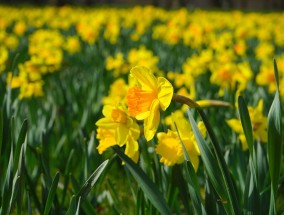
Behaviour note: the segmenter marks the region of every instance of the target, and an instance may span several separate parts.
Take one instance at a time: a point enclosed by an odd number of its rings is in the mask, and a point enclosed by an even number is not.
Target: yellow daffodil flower
[[[151,140],[154,136],[157,130],[159,124],[160,118],[160,112],[159,108],[161,108],[164,112],[170,104],[173,94],[173,88],[170,82],[166,79],[162,77],[156,78],[148,68],[141,66],[136,67],[132,68],[130,72],[132,77],[137,81],[137,86],[131,87],[128,91],[127,99],[128,107],[129,114],[134,117],[138,120],[144,120],[144,134],[147,141]]]
[[[258,141],[265,143],[267,142],[267,117],[263,116],[263,100],[260,100],[255,108],[249,106],[248,109],[252,125],[253,133],[254,138]],[[231,120],[227,120],[227,123],[233,130],[234,131],[239,134],[239,138],[242,144],[242,149],[247,151],[248,147],[244,133],[241,123],[242,122],[238,119],[229,119]]]
[[[156,151],[161,157],[159,161],[169,166],[182,163],[184,160],[184,156],[178,133],[173,131],[169,129],[167,133],[161,132],[157,133],[158,140],[158,144],[156,147]],[[184,145],[189,156],[195,171],[197,171],[199,164],[199,158],[200,152],[189,122],[186,120],[182,112],[183,111],[177,111],[170,116],[166,118],[166,123],[171,126],[172,130],[174,127],[174,122],[175,122],[181,139]],[[206,130],[203,122],[198,122],[198,126],[204,138],[206,134]]]
[[[103,109],[103,113],[104,117],[96,122],[97,127],[98,125],[97,133],[97,137],[100,142],[97,148],[100,154],[101,154],[108,148],[114,145],[118,145],[122,147],[122,146],[126,145],[125,154],[131,158],[136,162],[138,161],[138,144],[137,140],[140,135],[140,130],[139,126],[132,118],[128,116],[127,112],[121,107],[111,106],[106,104]]]

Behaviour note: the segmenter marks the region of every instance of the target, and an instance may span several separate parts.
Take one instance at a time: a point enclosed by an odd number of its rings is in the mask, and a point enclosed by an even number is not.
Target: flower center
[[[132,116],[134,117],[141,113],[143,113],[149,111],[153,100],[157,98],[157,93],[154,91],[147,91],[143,90],[136,86],[131,88],[128,91],[127,97],[128,109],[130,116]]]
[[[111,117],[114,122],[126,124],[127,122],[127,115],[122,111],[118,109],[114,109],[113,111],[112,109]]]

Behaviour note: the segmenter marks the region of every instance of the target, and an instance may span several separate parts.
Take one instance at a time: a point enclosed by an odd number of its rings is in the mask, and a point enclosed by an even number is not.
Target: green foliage
[[[102,117],[102,102],[115,78],[112,72],[106,70],[106,58],[120,52],[127,56],[130,49],[138,47],[142,44],[160,58],[158,67],[163,71],[181,71],[185,59],[198,55],[199,50],[181,43],[170,45],[160,40],[152,40],[152,30],[146,31],[137,42],[129,39],[135,30],[132,26],[128,29],[122,29],[118,42],[114,45],[104,38],[104,28],[99,33],[99,39],[92,45],[80,39],[81,49],[80,53],[73,55],[64,54],[64,62],[61,70],[44,76],[44,96],[40,98],[18,99],[19,92],[6,85],[7,74],[1,75],[0,120],[0,214],[6,214],[92,214],[178,214],[276,214],[282,212],[283,207],[280,203],[284,198],[280,191],[283,187],[283,161],[282,106],[277,65],[274,63],[277,90],[273,99],[263,88],[258,88],[254,83],[250,83],[238,99],[238,108],[235,108],[235,89],[224,90],[224,97],[220,96],[217,87],[210,83],[210,75],[208,71],[196,78],[195,83],[197,98],[204,99],[208,98],[221,99],[230,102],[231,107],[226,109],[217,107],[205,109],[198,108],[193,112],[188,110],[188,117],[200,151],[200,162],[198,172],[194,170],[184,142],[180,139],[185,160],[183,164],[171,166],[164,165],[155,151],[157,137],[147,143],[143,137],[139,138],[140,156],[137,165],[123,153],[121,148],[115,147],[101,155],[96,149],[99,143],[95,129],[95,122]],[[247,105],[256,103],[263,96],[265,104],[264,111],[266,116],[268,111],[268,144],[262,144],[254,135],[254,129]],[[28,43],[26,38],[20,40],[19,48],[10,55],[16,56],[12,62],[8,62],[8,69],[17,74],[17,65],[24,62],[28,54]],[[229,129],[225,120],[237,116],[237,109],[249,151],[242,151],[239,137]],[[260,41],[247,41],[249,62],[256,72],[259,68],[259,62],[252,53],[251,47]],[[207,138],[203,138],[196,124],[201,117],[207,130]],[[166,113],[161,113],[161,121],[171,112],[182,107],[178,104],[172,103]],[[59,29],[63,35],[75,35],[75,25],[68,29]],[[158,130],[166,131],[168,127],[161,125]],[[121,79],[128,80],[127,74],[122,74]],[[283,51],[283,47],[278,47],[277,51]]]

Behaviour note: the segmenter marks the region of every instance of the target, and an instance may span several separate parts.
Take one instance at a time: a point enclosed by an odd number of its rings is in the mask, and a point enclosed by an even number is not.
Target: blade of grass
[[[22,145],[25,141],[27,134],[28,126],[28,122],[26,118],[22,124],[18,138],[15,150],[14,163],[15,166],[14,167],[16,171],[18,169],[18,165],[20,156],[20,153]]]
[[[260,209],[260,197],[259,192],[256,185],[254,169],[251,158],[250,159],[247,173],[246,184],[244,194],[244,209],[246,210],[245,213],[250,214],[261,214]]]
[[[222,171],[217,159],[214,156],[210,149],[208,145],[205,141],[200,132],[195,121],[192,116],[192,115],[188,109],[188,115],[191,126],[200,151],[200,154],[204,164],[207,173],[210,179],[213,186],[220,197],[223,205],[225,209],[228,214],[234,214],[236,213],[234,207],[232,203],[231,197],[224,179]],[[205,118],[206,122],[208,123],[206,118],[203,114],[203,117],[201,118]],[[203,121],[206,127],[206,129],[208,125],[206,126],[204,119]]]
[[[3,136],[3,119],[4,121],[3,116],[3,111],[4,110],[0,109],[0,157],[1,155],[2,148]]]
[[[199,187],[197,176],[191,162],[190,158],[188,154],[185,146],[180,136],[176,123],[174,123],[176,130],[178,134],[179,139],[182,146],[183,153],[185,158],[184,167],[186,171],[186,178],[188,182],[188,187],[191,199],[192,199],[194,208],[197,215],[198,214],[206,214],[203,203],[202,204],[200,193],[200,185]]]
[[[88,179],[85,183],[80,190],[77,195],[78,197],[80,196],[82,197],[82,201],[85,200],[85,199],[93,187],[103,171],[108,163],[109,160],[106,160],[98,167]]]
[[[76,213],[76,208],[77,210],[76,205],[76,197],[74,194],[71,198],[70,204],[68,209],[66,213],[66,215],[72,215]]]
[[[259,182],[257,170],[258,169],[255,148],[254,149],[253,133],[249,112],[244,100],[243,97],[239,96],[238,98],[239,112],[242,125],[248,146],[250,154],[249,166],[248,170],[249,178],[246,187],[247,192],[243,193],[245,194],[244,198],[246,199],[244,203],[247,204],[247,210],[255,214],[258,214],[260,205],[259,206],[260,201],[259,197],[258,180]]]
[[[279,82],[278,71],[277,66],[274,60],[274,69],[277,88],[274,99],[269,111],[268,118],[268,157],[269,169],[271,180],[271,192],[270,209],[270,213],[276,213],[276,209],[275,206],[278,186],[278,182],[280,174],[282,161],[282,155],[283,141],[282,137],[281,110],[281,105],[279,91]]]
[[[82,203],[82,207],[85,213],[88,214],[96,214],[96,212],[94,208],[93,207],[90,202],[86,201],[85,201],[83,202]],[[80,186],[72,174],[70,174],[70,179],[72,183],[74,189],[76,193],[79,192]],[[77,196],[76,197],[77,199]]]
[[[268,157],[269,169],[271,180],[271,185],[272,189],[271,190],[270,211],[272,214],[272,211],[276,212],[275,204],[278,186],[278,182],[280,174],[282,161],[282,152],[283,144],[282,133],[282,129],[281,116],[282,118],[281,109],[281,105],[279,93],[279,78],[277,65],[274,59],[274,69],[275,77],[277,88],[273,102],[269,111],[268,118]]]
[[[1,213],[4,214],[9,214],[9,210],[10,200],[12,194],[13,180],[13,144],[11,144],[11,149],[9,161],[8,166],[6,171],[5,180],[3,184],[2,196],[3,202],[2,200]]]
[[[80,195],[77,206],[76,213],[75,215],[79,215],[80,209],[81,199],[82,199]]]
[[[151,202],[159,211],[160,213],[165,215],[169,214],[170,215],[171,213],[169,208],[164,198],[160,192],[156,187],[155,185],[137,164],[136,164],[128,157],[117,147],[113,147],[113,149],[118,156],[124,161],[126,166],[129,170],[138,183],[138,184],[144,192],[147,197]]]
[[[253,162],[255,162],[254,144],[253,139],[253,134],[250,117],[248,109],[246,104],[242,96],[240,96],[238,97],[238,101],[239,113],[241,122],[244,132],[248,146],[251,157],[252,155]]]
[[[223,155],[215,134],[205,114],[202,109],[198,108],[197,109],[197,110],[203,121],[209,136],[211,140],[214,151],[214,153],[216,157],[218,162],[218,166],[220,167],[225,186],[226,191],[228,194],[229,199],[231,206],[234,211],[234,214],[240,214],[240,211],[239,200],[237,197],[236,189],[234,184],[233,184],[231,176]]]
[[[44,215],[48,215],[52,206],[53,200],[56,194],[56,191],[58,184],[60,176],[60,174],[61,173],[57,172],[52,182],[51,187],[49,191],[45,207],[44,211]]]

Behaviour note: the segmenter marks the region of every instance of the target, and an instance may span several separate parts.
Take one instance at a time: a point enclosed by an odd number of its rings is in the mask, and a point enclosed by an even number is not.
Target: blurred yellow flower
[[[98,125],[97,133],[97,137],[100,142],[97,148],[101,155],[105,150],[111,146],[116,145],[122,146],[126,145],[125,154],[136,162],[138,161],[138,143],[137,141],[140,135],[140,128],[138,124],[130,117],[128,115],[126,111],[123,107],[115,106],[105,105],[103,109],[103,113],[104,117],[96,122],[97,127]]]
[[[170,104],[173,94],[173,88],[170,82],[166,79],[162,77],[156,78],[148,68],[141,66],[133,67],[130,72],[132,77],[137,81],[137,86],[131,87],[128,91],[127,98],[128,108],[129,114],[139,120],[144,120],[144,134],[147,141],[151,140],[154,136],[156,132],[159,125],[160,117],[160,113],[159,109],[160,107],[165,111]]]
[[[268,118],[263,115],[263,101],[261,98],[255,108],[248,105],[248,109],[251,121],[253,131],[253,135],[255,139],[259,142],[267,143],[267,119]],[[242,148],[243,150],[247,150],[248,148],[241,122],[239,119],[229,119],[231,120],[227,120],[227,123],[233,130],[234,131],[239,134],[239,138],[242,144]]]
[[[77,36],[69,36],[71,37],[67,37],[66,40],[65,44],[65,48],[68,53],[73,54],[78,52],[82,49],[81,48],[80,42]]]
[[[2,46],[0,46],[0,73],[4,71],[6,67],[6,63],[8,59],[9,54],[7,49]]]
[[[108,96],[104,97],[103,100],[103,104],[106,105],[126,105],[126,98],[128,87],[128,86],[122,78],[120,78],[116,80],[111,84]]]
[[[26,27],[27,29],[26,23],[22,21],[19,21],[15,24],[14,29],[15,34],[20,35],[18,36],[22,36],[26,31]]]
[[[189,122],[186,120],[182,111],[176,111],[170,116],[166,118],[166,123],[170,125],[172,130],[169,129],[167,133],[161,132],[157,133],[158,140],[158,144],[156,147],[156,151],[161,157],[159,161],[169,166],[170,166],[184,162],[184,156],[181,143],[177,132],[172,131],[173,129],[176,130],[173,122],[175,122],[181,139],[184,145],[189,156],[195,171],[197,171],[199,164],[199,158],[200,152]],[[206,130],[203,122],[198,122],[198,126],[204,138],[206,134]]]

